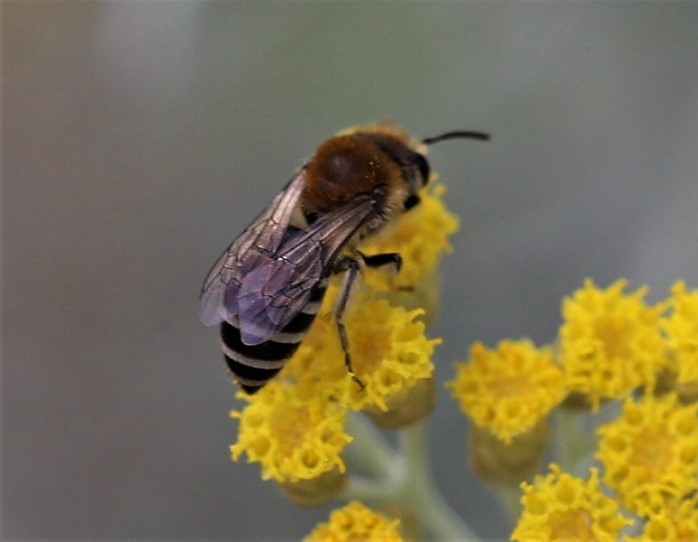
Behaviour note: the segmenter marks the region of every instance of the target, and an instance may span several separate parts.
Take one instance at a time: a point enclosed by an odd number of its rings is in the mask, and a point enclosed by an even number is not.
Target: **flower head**
[[[532,484],[522,484],[524,495],[522,499],[523,511],[511,538],[518,541],[564,541],[614,542],[619,539],[619,531],[633,522],[620,514],[617,502],[603,494],[599,486],[597,469],[591,469],[590,477],[586,480],[574,477],[563,471],[556,465],[550,465],[551,472],[545,476],[537,476]]]
[[[413,289],[436,268],[443,253],[453,251],[447,238],[458,230],[459,224],[457,217],[448,211],[443,201],[443,196],[446,190],[443,184],[431,183],[420,191],[420,204],[403,215],[383,232],[362,242],[361,250],[367,254],[376,254],[396,252],[402,256],[403,264],[398,274],[391,278],[387,273],[366,273],[366,280],[372,287],[384,290]]]
[[[313,326],[311,331],[286,369],[309,394],[319,387],[322,395],[333,397],[337,402],[354,410],[375,406],[384,411],[388,411],[388,401],[393,396],[416,385],[418,381],[430,378],[434,368],[432,358],[435,346],[440,343],[440,339],[428,339],[425,334],[425,325],[419,318],[424,312],[418,309],[409,311],[399,306],[393,306],[370,292],[357,292],[348,306],[344,320],[348,338],[352,366],[356,376],[365,387],[361,388],[348,374],[343,351],[333,316],[327,313],[327,307],[332,307],[336,290],[328,292],[329,301]]]
[[[439,340],[426,338],[424,323],[417,319],[422,311],[390,306],[385,300],[360,292],[349,306],[345,318],[353,369],[366,388],[361,388],[349,375],[334,319],[328,313],[337,290],[328,293],[329,300],[296,354],[280,374],[254,396],[238,395],[249,403],[243,410],[233,412],[232,416],[240,420],[238,442],[231,447],[233,460],[239,459],[244,451],[249,460],[262,464],[262,478],[272,478],[280,482],[312,479],[335,468],[344,471],[344,464],[339,453],[351,439],[344,428],[347,409],[359,410],[369,407],[387,410],[391,398],[429,378],[433,371],[432,353]]]
[[[447,385],[458,400],[462,411],[471,418],[477,425],[490,431],[500,439],[508,443],[516,436],[524,433],[536,426],[564,398],[563,374],[559,367],[553,364],[551,351],[547,348],[538,348],[529,340],[503,341],[494,349],[488,349],[480,342],[472,346],[469,361],[458,365],[456,377]]]
[[[687,291],[685,283],[678,280],[671,288],[672,295],[670,299],[671,314],[662,321],[662,326],[666,334],[679,384],[698,387],[698,290]]]
[[[599,428],[598,432],[601,438],[597,457],[604,466],[604,482],[618,492],[624,505],[631,511],[646,517],[660,509],[675,505],[688,492],[698,490],[698,405],[681,406],[675,394],[668,394],[658,398],[647,394],[638,402],[629,399],[624,402],[622,417]]]
[[[564,322],[560,331],[561,358],[566,374],[567,384],[571,391],[582,394],[590,400],[594,410],[598,409],[601,399],[622,397],[632,390],[642,385],[653,388],[657,374],[668,363],[659,327],[659,320],[663,306],[649,307],[643,299],[648,290],[644,287],[628,294],[623,292],[628,282],[619,279],[605,290],[598,289],[591,280],[587,279],[582,288],[564,300],[562,309]]]
[[[353,501],[345,506],[332,512],[328,522],[319,524],[303,541],[308,542],[368,542],[373,540],[387,542],[399,542],[403,540],[398,531],[399,520],[389,520],[383,516],[373,511],[357,501]]]
[[[694,494],[691,498],[681,501],[678,505],[659,509],[651,513],[645,524],[641,535],[637,537],[627,537],[625,542],[665,542],[682,541],[686,542],[698,540],[698,494]]]
[[[238,442],[230,447],[233,460],[237,460],[245,452],[249,461],[261,463],[263,479],[272,478],[279,482],[292,482],[315,478],[334,469],[344,472],[345,467],[340,454],[346,444],[353,439],[344,431],[346,410],[326,396],[299,396],[299,389],[281,380],[273,380],[254,396],[237,395],[250,403],[241,411],[233,411],[230,416],[240,421]]]

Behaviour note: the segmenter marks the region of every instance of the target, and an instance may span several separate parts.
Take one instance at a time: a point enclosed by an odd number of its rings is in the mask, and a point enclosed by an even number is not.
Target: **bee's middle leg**
[[[354,372],[349,351],[349,343],[344,322],[344,314],[353,289],[360,274],[363,265],[371,267],[380,267],[393,264],[398,272],[402,264],[402,257],[397,253],[386,253],[367,256],[357,251],[361,261],[348,256],[342,258],[337,262],[334,272],[344,272],[344,278],[339,297],[334,314],[341,345],[344,353],[346,367],[353,380],[364,390],[365,385]]]
[[[341,345],[344,354],[345,362],[347,369],[352,378],[363,390],[366,387],[354,372],[349,351],[349,343],[344,322],[344,315],[352,290],[361,271],[361,263],[355,259],[347,256],[342,258],[335,267],[334,272],[344,272],[344,278],[334,313]]]

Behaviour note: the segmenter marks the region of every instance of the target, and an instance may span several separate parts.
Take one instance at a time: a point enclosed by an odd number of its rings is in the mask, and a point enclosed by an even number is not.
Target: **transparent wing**
[[[275,333],[283,329],[307,304],[315,286],[330,272],[338,254],[371,214],[376,204],[375,198],[367,195],[355,198],[342,207],[320,218],[307,229],[296,232],[285,240],[273,260],[256,267],[245,275],[238,291],[239,323],[242,342],[248,345],[259,344],[272,338]]]
[[[305,183],[305,172],[303,168],[270,203],[265,209],[222,254],[209,272],[202,286],[200,298],[200,318],[205,325],[216,325],[238,313],[238,293],[243,278],[248,271],[271,261],[272,256],[276,253],[287,233],[292,214],[298,202]]]

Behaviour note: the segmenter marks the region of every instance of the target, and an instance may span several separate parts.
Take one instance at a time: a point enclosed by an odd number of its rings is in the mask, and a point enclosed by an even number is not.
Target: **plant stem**
[[[399,452],[392,451],[378,431],[368,425],[364,419],[353,418],[351,422],[350,432],[356,436],[357,448],[352,455],[353,462],[357,460],[363,465],[366,472],[373,474],[370,478],[352,475],[348,484],[341,496],[345,499],[357,499],[369,501],[379,504],[398,504],[407,507],[416,514],[421,525],[436,539],[459,541],[479,541],[478,537],[470,527],[448,504],[436,487],[432,477],[429,462],[425,423],[420,422],[400,432]],[[371,459],[375,466],[366,468]]]
[[[428,443],[426,437],[426,426],[423,420],[400,432],[400,446],[405,458],[402,497],[402,501],[411,506],[420,519],[421,524],[433,535],[441,540],[477,541],[478,537],[470,527],[448,504],[436,487],[431,472],[428,455]]]
[[[381,433],[361,414],[350,412],[347,419],[347,432],[354,437],[354,442],[346,448],[347,459],[357,471],[374,478],[383,478],[390,475],[390,471],[394,469],[395,454]]]
[[[580,461],[590,450],[593,443],[593,438],[586,433],[584,426],[587,414],[585,411],[562,407],[556,410],[556,427],[555,434],[557,459],[562,469],[575,474]]]
[[[494,488],[503,508],[507,512],[507,516],[512,523],[515,524],[520,516],[521,512],[521,499],[522,491],[518,486],[502,485],[497,485]]]

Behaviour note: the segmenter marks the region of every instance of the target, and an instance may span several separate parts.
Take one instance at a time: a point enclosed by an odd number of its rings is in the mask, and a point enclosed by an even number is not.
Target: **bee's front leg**
[[[402,256],[398,253],[386,253],[371,255],[369,256],[357,251],[358,254],[361,258],[366,266],[374,268],[377,267],[383,267],[389,265],[394,266],[395,272],[399,272],[402,266]]]

